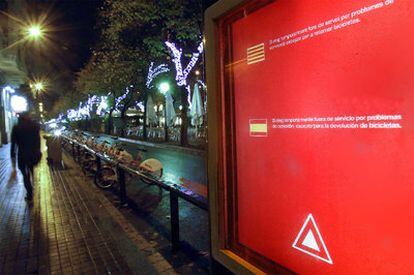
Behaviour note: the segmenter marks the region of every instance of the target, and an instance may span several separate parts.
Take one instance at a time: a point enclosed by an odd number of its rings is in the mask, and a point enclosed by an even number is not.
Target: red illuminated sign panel
[[[230,246],[234,251],[253,254],[298,273],[317,274],[325,273],[348,274],[414,274],[413,250],[414,244],[414,10],[414,0],[356,0],[352,1],[312,0],[277,0],[225,25],[221,42],[225,44],[223,92],[232,109],[232,128],[225,126],[225,132],[234,129],[231,145],[235,152],[233,162],[227,169],[235,172],[231,177],[235,208],[230,218],[234,224],[232,233],[235,240]]]

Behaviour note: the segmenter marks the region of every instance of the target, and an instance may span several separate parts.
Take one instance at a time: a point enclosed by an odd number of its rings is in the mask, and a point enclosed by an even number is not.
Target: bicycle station
[[[92,143],[83,137],[77,136],[62,135],[62,146],[67,152],[71,154],[75,161],[82,166],[83,173],[89,173],[93,176],[95,184],[103,190],[115,189],[121,206],[125,207],[131,204],[139,208],[132,200],[128,198],[127,182],[133,178],[138,179],[142,182],[148,185],[155,185],[169,193],[170,211],[170,223],[171,227],[170,231],[172,251],[176,251],[180,249],[180,218],[179,199],[182,199],[203,210],[208,211],[208,203],[207,198],[196,193],[190,189],[173,182],[162,180],[162,164],[157,162],[155,159],[150,159],[140,162],[140,160],[133,160],[132,157],[122,153],[122,148],[115,148],[118,146],[112,146],[105,151],[105,145],[92,146]],[[108,150],[112,150],[111,155]],[[115,153],[116,149],[119,152]],[[116,186],[118,188],[111,188]]]

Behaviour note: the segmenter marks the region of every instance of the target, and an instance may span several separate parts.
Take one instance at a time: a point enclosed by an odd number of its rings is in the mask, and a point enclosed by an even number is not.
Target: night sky
[[[97,38],[97,31],[95,28],[97,13],[102,4],[101,0],[91,1],[93,0],[69,0],[63,1],[61,0],[56,2],[55,8],[61,17],[57,21],[57,26],[62,26],[62,30],[55,33],[59,40],[63,41],[62,46],[63,50],[75,53],[70,63],[71,69],[73,71],[78,71],[81,66],[88,60],[90,53],[90,49]]]
[[[87,61],[90,55],[90,50],[93,46],[98,36],[95,26],[98,11],[103,1],[68,0],[48,1],[33,0],[28,2],[28,16],[39,19],[44,18],[44,25],[46,25],[47,35],[46,41],[35,45],[30,45],[26,50],[26,58],[27,68],[30,78],[44,78],[48,79],[49,90],[51,90],[50,96],[53,97],[54,91],[63,90],[71,89],[71,86],[75,78],[75,73],[79,71]]]
[[[76,75],[87,62],[90,56],[92,47],[94,46],[99,35],[99,31],[95,27],[99,10],[104,0],[0,0],[0,9],[7,7],[7,2],[14,3],[25,2],[27,6],[23,9],[23,14],[19,16],[25,21],[43,22],[46,27],[46,38],[35,43],[28,43],[21,48],[21,52],[28,76],[30,80],[47,79],[47,92],[43,96],[46,105],[53,106],[53,102],[57,100],[62,93],[70,93],[74,91],[73,85]],[[204,0],[202,5],[206,8],[215,2],[215,0]]]
[[[80,69],[88,59],[90,54],[90,49],[94,44],[98,36],[98,32],[95,28],[98,10],[103,5],[103,0],[26,0],[29,4],[29,8],[31,15],[35,14],[40,19],[44,13],[48,13],[46,20],[50,28],[49,36],[50,42],[47,48],[41,49],[40,54],[42,57],[41,64],[46,59],[56,70],[68,72],[69,71],[73,73],[79,71]],[[203,3],[205,8],[217,1],[215,0],[204,0]]]
[[[23,65],[23,70],[27,72],[29,81],[40,80],[46,80],[47,90],[42,96],[42,101],[46,104],[46,109],[50,109],[61,94],[73,92],[73,85],[76,75],[87,62],[92,49],[100,33],[95,29],[99,8],[103,5],[103,0],[0,0],[0,10],[5,11],[7,15],[1,14],[0,23],[3,30],[8,25],[14,26],[14,32],[19,32],[23,29],[22,24],[35,23],[41,23],[45,30],[45,37],[38,41],[25,41],[19,44],[18,48],[20,59],[19,63]],[[14,33],[20,36],[20,33]]]

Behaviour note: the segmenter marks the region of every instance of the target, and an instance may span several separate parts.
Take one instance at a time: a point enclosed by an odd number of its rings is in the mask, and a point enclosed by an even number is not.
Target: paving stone
[[[22,181],[22,176],[18,172],[16,178],[10,178],[12,174],[10,159],[4,157],[0,162],[0,274],[68,274],[72,273],[83,274],[105,274],[109,271],[113,274],[132,274],[109,234],[98,226],[100,217],[96,210],[99,204],[95,202],[96,209],[92,207],[94,202],[82,195],[80,188],[91,188],[85,182],[83,186],[71,186],[72,182],[69,172],[51,169],[44,159],[35,170],[34,181],[34,202],[30,206],[24,199],[26,193]],[[8,156],[9,146],[3,146],[0,150],[1,156]],[[100,211],[106,211],[102,207]]]

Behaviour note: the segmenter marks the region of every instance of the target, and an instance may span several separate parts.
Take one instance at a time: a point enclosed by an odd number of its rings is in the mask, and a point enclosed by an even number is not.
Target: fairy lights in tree
[[[124,101],[130,92],[129,88],[127,86],[126,91],[123,95],[122,95],[116,98],[115,103],[115,108],[118,112],[119,111],[118,108],[122,101]]]
[[[90,117],[90,112],[89,107],[87,103],[85,104],[81,102],[80,101],[79,107],[77,113],[77,117],[81,119],[85,117]]]
[[[67,118],[71,121],[76,120],[76,119],[78,116],[77,111],[73,109],[69,109],[67,112]]]
[[[172,60],[175,65],[176,71],[176,81],[178,86],[183,86],[187,85],[187,79],[189,74],[196,64],[204,50],[203,43],[204,42],[200,42],[199,46],[197,48],[197,52],[193,52],[192,56],[189,62],[183,71],[182,60],[182,50],[181,48],[177,48],[175,44],[171,42],[167,41],[165,43],[166,45],[170,50],[173,56]]]
[[[59,113],[58,118],[57,117],[58,122],[62,121],[64,117],[64,114],[63,113]]]
[[[104,97],[99,97],[95,95],[91,96],[89,96],[87,101],[85,102],[80,102],[77,109],[69,109],[66,114],[67,118],[71,121],[81,120],[82,119],[91,117],[91,113],[93,110],[94,106],[98,106],[98,108],[96,112],[96,114],[101,115],[100,104],[101,104]],[[63,118],[63,114],[59,114],[59,119]],[[106,96],[105,98],[105,104],[106,102]]]
[[[100,102],[98,104],[97,111],[96,109],[96,114],[99,116],[103,115],[108,107],[107,98],[107,96],[101,96],[100,98]]]
[[[99,117],[105,114],[108,108],[108,97],[112,94],[110,93],[106,96],[100,96],[92,95],[94,96],[89,96],[87,102],[80,102],[77,109],[69,109],[67,112],[67,117],[70,121],[74,121],[79,120],[86,118],[90,118],[93,111],[94,107],[96,107],[96,113]],[[129,88],[126,88],[126,92],[119,97],[115,99],[115,104],[114,109],[119,112],[118,108],[122,102],[127,97],[130,92]]]
[[[191,109],[192,104],[191,103],[191,90],[190,85],[188,85],[185,87],[187,91],[187,99],[189,108]]]
[[[95,95],[91,96],[88,97],[87,105],[90,111],[92,111],[93,107],[99,103],[99,97]]]
[[[145,107],[143,103],[141,102],[136,102],[135,107],[138,109],[142,112],[144,112]]]
[[[183,71],[182,58],[182,54],[183,52],[181,48],[177,48],[175,44],[166,40],[165,44],[170,50],[172,54],[172,61],[175,65],[176,71],[176,76],[175,80],[176,80],[178,86],[184,86],[187,91],[187,97],[188,105],[191,109],[191,89],[187,82],[187,78],[199,59],[204,49],[203,42],[201,42],[197,48],[197,52],[193,52],[190,61]]]
[[[183,85],[186,85],[187,83],[187,78],[191,71],[194,67],[199,59],[199,58],[203,51],[203,42],[201,42],[198,47],[197,50],[198,52],[193,53],[193,54],[188,65],[187,66],[184,70],[183,73],[183,77],[182,82],[183,80]]]
[[[148,73],[147,78],[146,86],[148,89],[153,88],[152,81],[159,75],[163,73],[169,72],[170,70],[167,66],[166,64],[162,64],[157,66],[158,67],[153,68],[154,64],[154,62],[151,62]]]
[[[191,108],[191,89],[187,82],[188,77],[200,58],[204,50],[203,42],[200,42],[197,48],[197,51],[193,52],[188,63],[184,69],[182,61],[183,51],[180,47],[179,49],[173,42],[166,41],[165,43],[172,55],[172,62],[174,63],[176,71],[176,75],[175,79],[178,86],[186,86],[188,106]],[[70,121],[82,119],[86,117],[90,117],[90,114],[96,105],[96,115],[103,115],[108,107],[108,101],[109,92],[108,96],[98,96],[94,95],[89,97],[85,103],[80,102],[80,103],[77,109],[68,109],[66,115]],[[148,89],[153,88],[153,82],[156,77],[163,73],[166,73],[170,71],[166,64],[161,64],[155,67],[154,66],[154,62],[151,62],[148,72],[146,86]],[[126,88],[126,92],[122,95],[116,98],[114,108],[117,112],[119,107],[130,93],[129,88]],[[144,106],[142,102],[136,102],[135,107],[141,110],[144,110]],[[206,85],[200,80],[196,81],[206,90]]]

